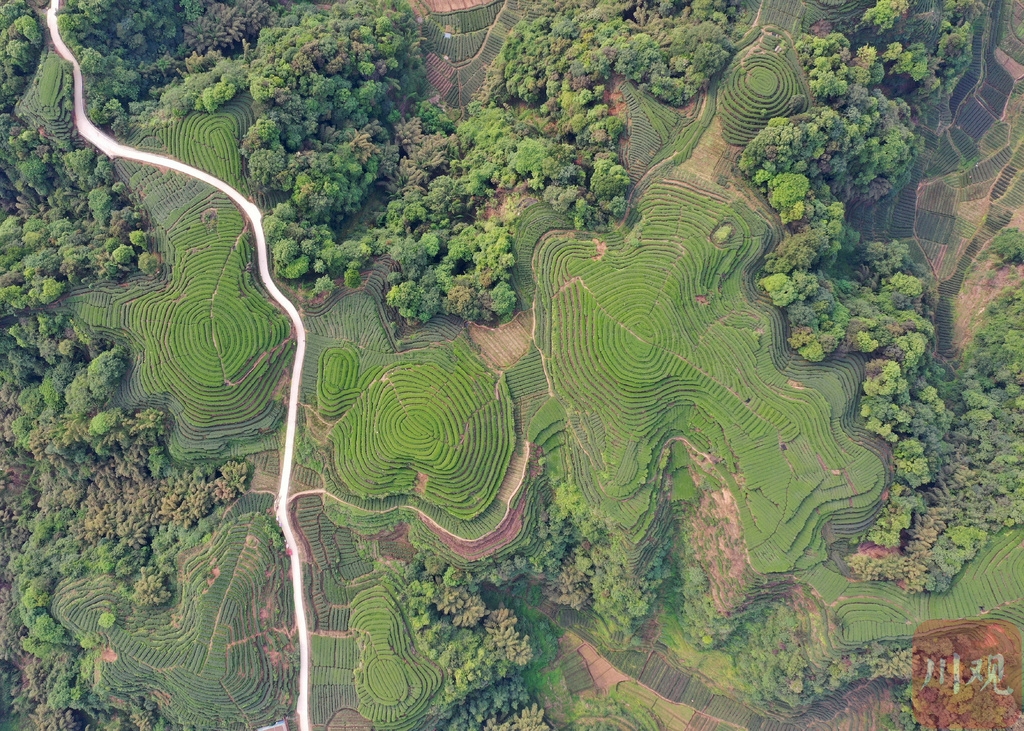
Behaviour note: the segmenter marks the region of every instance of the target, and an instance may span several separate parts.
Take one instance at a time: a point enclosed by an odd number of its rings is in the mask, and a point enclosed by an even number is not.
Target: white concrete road
[[[296,354],[290,384],[284,454],[281,464],[281,480],[276,504],[277,518],[285,537],[290,559],[301,668],[296,713],[300,731],[311,731],[308,708],[310,652],[302,583],[303,579],[300,550],[290,521],[288,499],[294,452],[300,384],[306,346],[305,331],[298,310],[277,287],[270,275],[267,246],[259,208],[230,185],[207,173],[167,157],[138,150],[120,143],[95,126],[85,114],[83,77],[77,60],[60,36],[57,18],[60,0],[51,0],[47,15],[47,22],[53,44],[58,54],[73,65],[74,91],[74,124],[81,136],[109,157],[126,159],[173,170],[205,182],[227,195],[242,211],[249,221],[255,237],[259,271],[263,284],[275,302],[286,312],[292,323],[297,343]]]

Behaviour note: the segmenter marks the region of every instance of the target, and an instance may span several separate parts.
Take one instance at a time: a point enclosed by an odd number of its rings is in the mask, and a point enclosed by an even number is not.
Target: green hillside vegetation
[[[1024,493],[1021,489],[1022,321],[1024,98],[1014,90],[1024,57],[1024,3],[877,0],[625,0],[500,0],[465,9],[383,0],[320,4],[258,0],[68,0],[58,20],[85,73],[89,116],[121,140],[180,159],[220,178],[262,207],[273,275],[299,307],[307,337],[289,505],[311,638],[309,709],[314,731],[551,731],[811,731],[915,727],[907,698],[913,628],[926,618],[1003,617],[1024,627]],[[295,339],[257,277],[251,233],[228,198],[187,177],[96,155],[71,129],[69,66],[44,49],[44,30],[23,0],[0,3],[0,373],[0,716],[37,731],[247,729],[293,717],[300,672],[288,555],[272,517],[282,466],[282,420]]]

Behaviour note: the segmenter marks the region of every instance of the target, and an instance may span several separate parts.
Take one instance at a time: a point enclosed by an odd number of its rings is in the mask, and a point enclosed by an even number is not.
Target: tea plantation
[[[162,712],[183,726],[206,729],[246,729],[267,724],[287,714],[293,703],[299,664],[289,637],[294,621],[285,557],[276,543],[279,539],[267,513],[273,502],[269,495],[250,494],[231,509],[224,523],[206,544],[180,557],[175,603],[169,608],[144,609],[130,606],[111,581],[93,578],[68,582],[57,590],[53,610],[57,620],[80,636],[97,636],[99,643],[90,659],[96,666],[95,688],[124,697],[144,696],[158,703]],[[104,617],[115,617],[112,626]]]
[[[656,485],[659,456],[666,441],[681,436],[706,471],[734,491],[753,568],[777,573],[821,561],[824,549],[820,531],[824,521],[855,522],[876,502],[886,481],[883,463],[844,432],[828,398],[787,378],[775,367],[771,348],[778,347],[769,318],[746,299],[743,289],[744,268],[758,255],[771,231],[744,206],[709,187],[669,180],[653,185],[639,202],[637,220],[625,236],[601,234],[607,252],[598,256],[593,234],[563,234],[546,237],[535,253],[534,266],[539,278],[537,339],[571,428],[597,481],[588,498],[624,527],[633,527],[642,513],[636,499]],[[838,403],[855,396],[838,378],[824,383]]]
[[[362,635],[362,653],[355,677],[360,713],[373,722],[376,728],[399,731],[407,731],[417,726],[421,717],[429,707],[431,696],[440,688],[441,672],[426,660],[417,657],[412,647],[412,638],[402,613],[395,600],[384,586],[363,590],[352,602],[351,627]]]
[[[179,175],[119,162],[133,189],[138,190],[155,225],[154,238],[162,258],[161,276],[139,279],[132,288],[98,287],[72,298],[70,305],[85,324],[99,332],[126,339],[136,359],[121,397],[126,404],[166,404],[175,419],[173,448],[180,454],[214,454],[233,445],[257,452],[261,437],[271,438],[282,409],[272,394],[293,352],[286,319],[268,301],[247,270],[253,256],[239,211],[224,197],[202,184]]]
[[[59,20],[85,71],[87,114],[102,133],[214,174],[263,211],[275,284],[260,281],[250,224],[225,194],[167,168],[90,157],[72,111],[72,72],[13,0],[0,13],[23,13],[0,46],[0,93],[13,85],[12,64],[37,56],[0,123],[9,132],[0,154],[0,315],[0,439],[10,446],[0,490],[0,615],[0,645],[0,708],[39,728],[250,731],[283,720],[300,731],[608,731],[805,731],[910,728],[908,641],[922,620],[986,616],[1024,625],[1024,473],[1018,469],[1024,372],[1015,323],[976,340],[1014,362],[986,371],[969,348],[1000,288],[1024,282],[1024,250],[991,253],[1003,229],[1024,226],[1024,0],[972,4],[867,0],[745,0],[730,4],[428,0],[406,3],[136,3],[68,1]],[[100,376],[120,356],[126,365],[104,392]],[[30,314],[20,303],[56,291]],[[949,497],[956,481],[977,489]]]
[[[72,106],[71,101],[72,87],[71,68],[69,64],[54,53],[47,53],[41,60],[38,71],[29,88],[17,105],[18,114],[43,128],[56,139],[69,142],[72,129]]]
[[[373,376],[341,418],[331,434],[338,476],[353,491],[369,498],[416,490],[429,502],[466,521],[479,515],[496,497],[515,444],[511,398],[503,381],[496,382],[463,343],[457,343],[448,362],[427,362],[419,364],[397,364]],[[331,372],[322,372],[323,383],[318,385],[318,393],[354,390],[354,368],[335,367],[344,351],[327,350],[322,357],[330,359]]]

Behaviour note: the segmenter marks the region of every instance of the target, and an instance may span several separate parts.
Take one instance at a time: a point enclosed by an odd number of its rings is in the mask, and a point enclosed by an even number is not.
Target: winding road
[[[260,278],[273,300],[286,312],[292,323],[297,343],[295,359],[292,371],[288,404],[284,454],[281,464],[281,477],[276,506],[277,519],[284,534],[289,553],[300,655],[300,675],[296,714],[300,731],[311,731],[308,707],[310,653],[308,628],[303,597],[301,555],[288,510],[291,475],[293,463],[300,385],[306,347],[306,334],[298,309],[277,287],[270,275],[266,240],[259,208],[227,183],[205,172],[168,157],[138,150],[120,143],[94,125],[85,114],[83,76],[77,59],[61,38],[57,18],[60,0],[51,0],[47,13],[47,24],[56,52],[73,65],[74,95],[73,121],[81,137],[111,158],[121,158],[173,170],[202,181],[224,193],[238,206],[249,221],[255,237]]]
[[[73,66],[74,94],[73,122],[80,136],[110,158],[121,158],[176,171],[206,183],[228,196],[242,211],[254,232],[260,277],[270,296],[287,314],[293,324],[297,345],[290,383],[284,453],[281,465],[280,483],[276,503],[276,514],[288,547],[300,654],[300,674],[296,713],[300,731],[311,731],[308,706],[310,662],[309,634],[305,608],[300,547],[291,523],[289,504],[301,380],[306,348],[306,332],[298,309],[277,287],[270,274],[266,240],[259,207],[225,182],[208,173],[168,157],[144,151],[122,144],[93,124],[85,113],[83,76],[78,61],[61,37],[57,17],[61,0],[51,0],[47,13],[47,25],[56,52]],[[491,531],[475,539],[464,539],[444,528],[418,508],[406,506],[453,550],[469,557],[486,555],[513,540],[521,528],[521,511],[514,510],[512,505],[525,481],[531,451],[528,444],[522,457],[509,465],[511,481],[498,497],[505,503],[505,515]]]

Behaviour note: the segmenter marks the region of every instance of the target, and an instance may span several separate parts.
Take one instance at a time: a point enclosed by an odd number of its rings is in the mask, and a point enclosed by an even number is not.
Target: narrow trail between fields
[[[280,484],[276,504],[277,519],[283,532],[289,552],[300,656],[300,672],[296,714],[300,731],[311,731],[308,706],[310,651],[302,582],[301,553],[291,524],[288,507],[302,371],[306,346],[305,330],[298,309],[277,287],[270,275],[267,247],[259,208],[231,186],[212,175],[168,157],[138,150],[120,143],[95,126],[85,114],[83,76],[77,59],[61,38],[57,20],[60,0],[51,0],[47,13],[47,23],[53,45],[58,54],[73,65],[74,95],[73,121],[81,137],[111,158],[121,158],[176,171],[206,183],[227,195],[241,210],[249,221],[255,238],[260,277],[269,294],[288,316],[294,328],[297,345],[291,379],[287,415],[284,455],[281,465]]]

